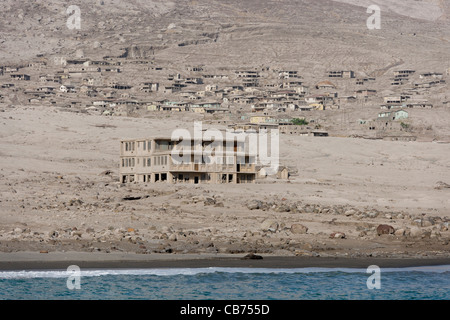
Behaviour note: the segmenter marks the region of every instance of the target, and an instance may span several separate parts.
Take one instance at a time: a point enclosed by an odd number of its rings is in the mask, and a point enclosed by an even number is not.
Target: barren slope
[[[448,61],[450,30],[447,19],[441,19],[447,8],[441,3],[409,1],[407,5],[396,5],[391,1],[377,1],[383,10],[389,8],[383,15],[381,30],[367,30],[366,21],[370,14],[366,13],[366,3],[354,1],[355,5],[333,1],[288,1],[239,1],[235,0],[219,1],[129,1],[125,5],[123,1],[79,1],[82,21],[82,30],[69,30],[65,24],[69,16],[65,12],[71,1],[50,1],[20,2],[9,0],[0,14],[0,36],[2,61],[24,61],[40,54],[73,55],[77,49],[84,49],[86,55],[118,55],[124,53],[123,49],[133,46],[152,48],[149,52],[174,63],[201,63],[214,66],[289,66],[293,68],[302,68],[307,72],[318,74],[329,68],[353,68],[367,73],[397,65],[407,68],[426,68],[430,70],[441,67],[443,61]],[[423,15],[433,17],[426,21]],[[414,7],[408,4],[414,2]]]

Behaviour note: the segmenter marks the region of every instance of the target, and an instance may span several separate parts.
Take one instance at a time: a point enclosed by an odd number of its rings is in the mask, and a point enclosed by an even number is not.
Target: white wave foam
[[[81,270],[80,275],[82,277],[117,276],[122,275],[129,275],[169,276],[186,275],[190,276],[202,274],[221,273],[267,274],[297,274],[342,272],[343,273],[362,273],[366,274],[367,269],[359,268],[267,268],[229,268],[211,267],[209,268],[174,268],[152,269],[92,269]],[[65,270],[36,270],[34,271],[0,271],[0,279],[20,279],[43,278],[66,278],[74,274]],[[380,272],[426,272],[439,273],[450,272],[450,265],[444,265],[440,266],[428,266],[418,267],[396,268],[382,268]]]

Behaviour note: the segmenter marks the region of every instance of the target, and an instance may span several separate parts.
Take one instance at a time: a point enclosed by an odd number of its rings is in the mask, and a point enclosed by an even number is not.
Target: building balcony
[[[205,164],[190,163],[186,164],[171,164],[170,167],[170,171],[175,172],[201,172],[205,173],[210,172],[220,172],[229,173],[236,172],[236,165],[232,164],[222,165],[224,164]]]

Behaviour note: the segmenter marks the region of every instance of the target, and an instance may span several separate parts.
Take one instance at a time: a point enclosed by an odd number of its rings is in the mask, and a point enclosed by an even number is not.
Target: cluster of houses
[[[376,79],[372,77],[357,77],[353,70],[329,70],[318,83],[306,82],[297,70],[264,68],[238,69],[209,69],[203,65],[185,66],[183,70],[174,70],[151,59],[130,59],[122,57],[105,57],[96,60],[83,57],[73,59],[55,58],[51,59],[40,56],[37,60],[26,65],[0,66],[0,103],[4,102],[8,91],[20,97],[20,103],[35,105],[52,105],[105,115],[127,116],[148,112],[190,112],[206,116],[212,115],[218,119],[225,117],[234,120],[231,126],[256,129],[278,128],[283,133],[303,135],[326,135],[309,119],[310,126],[293,124],[292,119],[305,118],[316,111],[339,110],[344,106],[370,102],[379,105],[382,110],[374,120],[399,121],[398,112],[404,119],[408,117],[407,108],[431,109],[434,105],[424,98],[417,98],[424,90],[445,84],[444,73],[429,72],[420,74],[418,81],[410,80],[416,70],[395,70],[390,86],[401,86],[401,93],[380,98],[378,90],[373,89]],[[378,126],[368,126],[369,131]],[[408,89],[403,84],[411,85]]]

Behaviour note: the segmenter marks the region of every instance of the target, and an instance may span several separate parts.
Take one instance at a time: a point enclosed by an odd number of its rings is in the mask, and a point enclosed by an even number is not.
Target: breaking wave
[[[367,269],[359,268],[262,268],[231,268],[212,267],[208,268],[173,268],[149,269],[81,269],[79,276],[84,277],[119,276],[119,275],[152,276],[176,276],[180,275],[189,276],[193,276],[202,274],[223,273],[261,274],[297,274],[320,273],[362,273],[367,274]],[[25,270],[23,271],[0,271],[0,279],[20,279],[43,278],[66,278],[75,274],[66,270]],[[439,273],[450,273],[450,265],[443,265],[441,266],[430,266],[397,268],[380,268],[381,272],[416,272]]]

